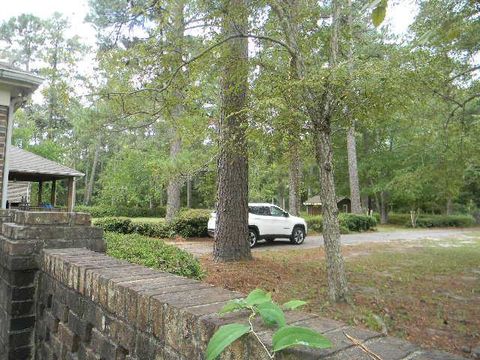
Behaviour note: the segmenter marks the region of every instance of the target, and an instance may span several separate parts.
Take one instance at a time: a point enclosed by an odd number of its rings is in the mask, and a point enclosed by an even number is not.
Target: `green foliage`
[[[307,223],[308,229],[310,231],[321,233],[323,229],[323,219],[321,215],[308,215],[304,217],[304,218]]]
[[[149,237],[162,238],[171,238],[174,234],[169,225],[162,221],[161,222],[141,221],[132,221],[131,219],[122,217],[107,217],[105,218],[98,218],[93,221],[94,225],[102,228],[106,231],[116,232],[122,234],[129,234],[134,233]]]
[[[132,222],[129,218],[109,217],[104,217],[106,218],[95,219],[93,222],[94,225],[100,227],[104,229],[104,231],[110,232],[114,232],[122,234],[127,234],[132,233]]]
[[[137,233],[145,236],[161,238],[169,238],[176,234],[183,237],[205,237],[208,235],[207,224],[211,211],[202,209],[191,209],[181,211],[175,219],[170,224],[163,221],[150,221],[141,219],[133,221],[126,217],[110,217],[98,218],[94,220],[94,225],[104,228],[105,231],[112,231],[124,234]],[[105,214],[100,210],[98,214]],[[101,207],[98,209],[104,209]]]
[[[352,232],[358,232],[371,230],[375,228],[377,224],[377,219],[373,216],[353,214],[345,213],[340,213],[339,216],[339,221],[341,233],[346,234]],[[322,232],[323,228],[323,220],[321,215],[312,216],[308,214],[305,218],[307,223],[309,231]]]
[[[165,217],[166,210],[165,207],[148,208],[113,206],[102,205],[90,206],[78,205],[75,207],[75,211],[89,213],[92,217],[96,218],[109,217],[129,217],[133,218],[140,217],[156,217],[161,218]]]
[[[417,220],[417,227],[425,228],[438,227],[467,227],[475,225],[475,220],[472,216],[468,215],[438,215],[420,214]],[[412,227],[410,214],[405,214],[389,213],[388,224],[399,225],[408,227]]]
[[[375,228],[377,224],[375,217],[366,215],[353,214],[347,213],[341,213],[339,216],[340,225],[345,227],[350,231],[360,232],[363,231],[367,231]]]
[[[232,324],[224,325],[220,327],[211,339],[209,343],[206,351],[207,355],[207,360],[213,360],[217,358],[228,346],[236,340],[249,332],[250,332],[250,327],[246,325],[238,324],[234,323]]]
[[[173,232],[183,237],[204,237],[208,235],[207,223],[210,216],[211,210],[197,209],[191,209],[187,210],[184,210],[180,212],[170,225]]]
[[[133,221],[131,225],[131,232],[140,234],[145,236],[159,238],[170,238],[174,236],[174,232],[172,231],[171,226],[165,222],[155,222],[157,223],[147,222]]]
[[[116,258],[126,260],[132,263],[138,264],[168,272],[174,274],[196,279],[200,279],[204,276],[199,262],[193,255],[172,245],[165,244],[162,240],[143,236],[138,234],[120,234],[112,232],[106,232],[105,237],[107,244],[107,254]]]
[[[384,20],[386,15],[387,5],[387,0],[380,0],[377,5],[373,10],[371,15],[373,26],[377,27],[382,24]]]
[[[206,355],[208,360],[214,360],[232,343],[246,334],[251,332],[256,334],[253,324],[253,320],[258,314],[267,327],[277,328],[273,335],[273,350],[270,352],[258,336],[255,337],[262,345],[267,352],[270,359],[274,359],[277,352],[287,348],[299,345],[316,348],[328,348],[333,345],[328,339],[317,332],[307,328],[292,326],[287,326],[285,315],[282,309],[279,305],[272,301],[271,294],[261,289],[255,289],[244,299],[235,299],[226,304],[220,312],[220,314],[224,314],[235,311],[246,310],[250,312],[249,321],[249,325],[239,324],[231,324],[220,327],[212,337],[207,347]],[[299,300],[291,300],[283,305],[283,308],[289,310],[297,308],[306,304],[306,302]]]
[[[297,345],[301,345],[316,348],[328,348],[332,346],[332,344],[329,340],[313,330],[306,328],[295,326],[284,326],[277,331],[273,336],[273,347],[274,353],[283,349]]]

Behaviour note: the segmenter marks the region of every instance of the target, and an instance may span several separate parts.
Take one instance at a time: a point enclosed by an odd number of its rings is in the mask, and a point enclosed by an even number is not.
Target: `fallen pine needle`
[[[363,344],[357,339],[348,334],[344,331],[343,330],[344,335],[355,345],[357,346],[371,357],[372,359],[377,360],[383,360],[381,357],[370,350]]]

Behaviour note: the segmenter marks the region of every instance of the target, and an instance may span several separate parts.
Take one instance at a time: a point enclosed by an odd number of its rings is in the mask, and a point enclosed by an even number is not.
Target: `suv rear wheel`
[[[292,234],[290,238],[291,243],[298,245],[302,244],[304,242],[305,238],[305,233],[304,229],[300,226],[295,226],[292,232]]]
[[[249,229],[249,233],[248,238],[250,246],[250,248],[253,248],[257,243],[258,239],[258,235],[256,230],[254,229]]]

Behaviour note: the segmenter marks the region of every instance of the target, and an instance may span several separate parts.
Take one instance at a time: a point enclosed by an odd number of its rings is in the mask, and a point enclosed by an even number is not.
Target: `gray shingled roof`
[[[75,170],[27,151],[13,146],[9,146],[10,163],[9,170],[12,175],[29,175],[33,176],[37,175],[43,178],[51,177],[56,178],[79,177],[84,176],[84,174]]]

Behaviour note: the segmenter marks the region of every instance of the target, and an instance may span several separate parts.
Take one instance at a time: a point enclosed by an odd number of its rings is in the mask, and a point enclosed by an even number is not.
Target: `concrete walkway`
[[[346,234],[341,236],[342,245],[351,245],[371,243],[387,243],[393,241],[415,241],[429,239],[435,240],[448,239],[452,239],[467,240],[480,232],[480,228],[443,228],[439,229],[413,229],[386,231]],[[260,242],[253,250],[254,252],[261,251],[273,251],[293,249],[296,250],[317,248],[323,245],[323,238],[320,234],[315,236],[308,236],[303,244],[298,246],[293,245],[287,240],[283,239],[279,239],[272,243]],[[176,241],[168,242],[199,256],[212,253],[213,240],[208,238],[191,241]]]

